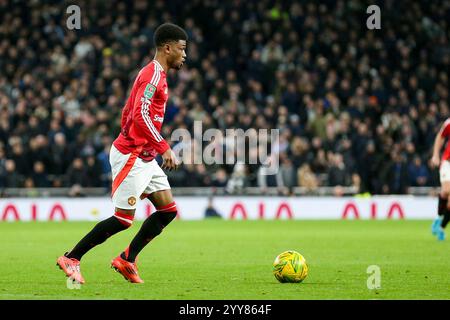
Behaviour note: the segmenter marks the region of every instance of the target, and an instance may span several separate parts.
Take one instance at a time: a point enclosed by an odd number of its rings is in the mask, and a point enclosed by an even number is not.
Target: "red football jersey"
[[[168,99],[168,88],[166,78],[166,74],[158,61],[154,60],[140,70],[140,71],[134,83],[129,97],[122,111],[121,126],[121,132],[113,144],[121,153],[126,154],[134,152],[143,160],[149,161],[156,157],[157,154],[163,154],[169,147],[168,143],[163,138],[160,133],[164,117],[166,104]]]
[[[450,118],[449,118],[444,122],[443,127],[443,129],[441,135],[442,137],[447,138],[450,136]],[[442,155],[442,161],[450,159],[450,143],[447,143],[444,151]]]

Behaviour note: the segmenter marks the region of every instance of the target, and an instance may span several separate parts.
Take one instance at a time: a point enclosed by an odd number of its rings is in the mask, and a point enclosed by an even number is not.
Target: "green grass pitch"
[[[84,256],[81,267],[86,283],[79,289],[69,289],[64,274],[55,266],[56,258],[70,248],[94,226],[95,222],[0,223],[0,299],[142,299],[199,300],[206,299],[221,300],[238,299],[259,300],[336,299],[450,299],[450,239],[439,243],[430,233],[430,221],[246,221],[207,220],[203,221],[175,221],[141,252],[138,262],[140,274],[146,283],[137,285],[130,284],[110,268],[110,261],[127,246],[142,223],[135,223],[133,227],[113,237]],[[272,273],[272,263],[277,254],[289,249],[296,250],[303,254],[309,264],[309,274],[302,284],[282,284],[277,282]],[[381,288],[372,290],[367,289],[367,267],[375,264],[381,269]]]

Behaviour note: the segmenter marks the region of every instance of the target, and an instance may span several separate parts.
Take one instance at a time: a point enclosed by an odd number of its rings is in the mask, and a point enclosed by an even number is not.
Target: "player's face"
[[[171,43],[170,47],[170,52],[171,52],[169,61],[170,67],[171,68],[179,70],[183,65],[185,61],[186,55],[185,51],[186,49],[186,41],[184,40],[179,40],[179,41]]]

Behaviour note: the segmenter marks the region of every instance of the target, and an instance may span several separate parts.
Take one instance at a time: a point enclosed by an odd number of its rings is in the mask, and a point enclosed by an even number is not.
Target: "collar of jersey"
[[[161,69],[161,71],[165,73],[164,69],[163,68],[159,62],[155,59],[153,60],[156,65]]]

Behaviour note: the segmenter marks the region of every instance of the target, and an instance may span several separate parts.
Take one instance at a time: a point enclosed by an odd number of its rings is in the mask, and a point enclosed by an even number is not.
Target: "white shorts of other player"
[[[442,161],[439,172],[440,172],[440,181],[441,183],[450,181],[450,161],[445,160],[443,161]]]
[[[151,162],[146,162],[132,154],[122,154],[113,144],[110,151],[110,162],[112,171],[113,187],[112,201],[115,207],[121,209],[135,209],[138,198],[142,199],[147,195],[157,191],[171,189],[166,175],[158,164],[154,158]]]

